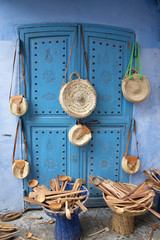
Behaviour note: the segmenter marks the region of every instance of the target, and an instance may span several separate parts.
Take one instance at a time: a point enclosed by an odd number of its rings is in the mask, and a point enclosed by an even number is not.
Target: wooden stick
[[[160,181],[152,171],[151,174],[157,181],[159,185]]]
[[[83,204],[80,200],[76,201],[75,204],[79,206],[82,210],[84,212],[86,212],[88,210]]]
[[[87,236],[90,237],[103,232],[105,231],[108,232],[110,231],[108,227],[105,228],[99,231],[89,235]]]
[[[59,178],[57,174],[56,173],[57,186],[58,191],[60,191],[61,187],[60,188]]]
[[[145,187],[146,187],[146,183],[144,182],[142,183],[135,188],[127,194],[125,195],[126,196],[120,199],[124,200],[128,198],[128,196],[129,196],[134,193],[136,193],[134,194],[138,193],[139,190]]]
[[[48,204],[55,203],[53,202],[61,201],[62,202],[67,200],[68,201],[73,200],[77,201],[75,200],[81,200],[87,197],[85,196],[87,195],[82,195],[84,196],[74,197],[60,198],[58,198],[54,200],[46,200],[45,202]]]
[[[49,205],[39,202],[35,200],[31,199],[28,197],[24,197],[23,200],[27,202],[33,203],[37,205],[43,206],[49,208]]]
[[[112,181],[109,183],[110,187],[114,188],[113,189],[120,198],[124,197],[126,194],[127,193],[125,193],[121,190],[118,188],[117,189],[116,183],[115,185]]]
[[[42,188],[41,189],[47,192],[49,191],[50,193],[50,190],[44,185],[38,187]]]
[[[160,214],[152,209],[148,207],[143,204],[139,203],[135,201],[129,197],[127,198],[129,199],[133,202],[144,208],[149,211],[157,217],[160,218]]]
[[[126,192],[127,190],[129,194],[130,190],[124,183],[120,182],[117,183],[120,185],[125,189],[126,189]]]
[[[131,194],[129,197],[133,199],[135,199],[143,197],[149,194],[149,192],[150,194],[152,190],[148,189],[145,191],[140,192],[142,193],[136,194]],[[123,200],[125,200],[124,198]],[[154,192],[153,191],[153,193],[154,193]]]
[[[132,208],[138,207],[138,206],[137,202],[142,203],[149,199],[150,199],[150,200],[154,198],[152,197],[147,196],[142,198],[141,199],[136,201],[136,204],[134,204],[133,203]],[[125,206],[127,207],[123,207],[126,209],[131,208],[129,206]]]
[[[96,187],[107,195],[114,196],[116,196],[111,193],[106,189],[101,186],[97,185],[99,186],[97,186],[90,180],[87,181]]]
[[[62,189],[64,192],[65,190],[66,186],[68,182],[68,180],[66,180]]]
[[[35,192],[42,192],[43,190],[38,186],[36,187],[34,187],[33,190]]]
[[[74,191],[67,193],[50,196],[47,196],[46,199],[55,199],[60,197],[69,196],[74,194],[78,194],[84,192],[86,192],[86,190],[82,190],[78,191]]]
[[[5,227],[1,225],[0,224],[0,229],[17,229],[19,227],[13,227],[15,226],[9,227]],[[1,236],[0,235],[0,237],[1,237]]]
[[[114,180],[113,183],[117,189],[118,189],[122,192],[126,194],[130,193],[129,192],[129,190],[125,190],[127,189],[122,186],[120,186],[122,185],[116,182]]]
[[[19,236],[18,238],[22,240],[26,240],[25,239]]]
[[[50,186],[53,192],[54,191],[56,190],[55,180],[54,182],[55,179],[52,179],[50,182]]]
[[[0,237],[4,237],[1,239],[11,236],[15,236],[13,235],[19,232],[20,231],[16,231],[12,233],[10,233],[2,236]]]
[[[46,222],[32,223],[35,225],[46,224],[50,224],[55,222],[55,220],[52,220],[52,223],[51,220],[50,220]]]
[[[103,188],[104,188],[108,191],[114,196],[119,198],[116,191],[108,184],[103,182],[102,181],[99,185],[99,186],[103,186]]]
[[[24,217],[24,219],[42,219],[42,216],[38,216],[40,217]]]

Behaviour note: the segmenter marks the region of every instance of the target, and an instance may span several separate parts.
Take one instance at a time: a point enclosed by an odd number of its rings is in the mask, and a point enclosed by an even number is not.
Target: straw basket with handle
[[[125,155],[123,157],[121,165],[122,165],[122,169],[127,173],[130,174],[134,174],[139,170],[140,166],[140,162],[138,150],[138,143],[136,133],[136,124],[135,119],[132,118],[130,124],[130,126],[128,136],[126,148]],[[135,136],[136,142],[137,156],[129,155],[127,155],[128,151],[129,144],[131,132],[132,124],[132,120],[134,124]]]
[[[68,134],[69,139],[72,144],[78,146],[83,146],[87,144],[91,139],[92,136],[91,133],[90,129],[86,126],[81,124],[77,124],[73,126],[70,130]]]
[[[14,157],[15,159],[15,154],[17,139],[19,126],[20,122],[20,117],[17,124],[17,126],[15,140],[14,145],[12,161],[12,172],[15,177],[19,179],[22,179],[28,176],[29,172],[29,161],[27,147],[26,139],[25,134],[24,127],[22,119],[21,118],[22,124],[22,128],[24,140],[25,148],[25,152],[27,156],[27,161],[24,159],[15,160]]]
[[[90,115],[95,108],[96,106],[96,101],[97,97],[95,89],[93,87],[89,81],[81,79],[79,74],[78,72],[74,72],[70,75],[69,79],[69,83],[64,84],[61,89],[59,97],[60,102],[63,109],[71,116],[77,118],[84,118]],[[78,78],[76,80],[72,80],[72,76],[75,74]]]
[[[28,108],[28,102],[26,98],[27,94],[26,85],[25,72],[24,67],[23,52],[22,43],[21,46],[21,55],[22,63],[23,77],[25,92],[25,98],[23,94],[18,95],[14,96],[11,97],[12,88],[13,80],[14,70],[15,66],[16,54],[17,40],[15,50],[13,63],[12,78],[10,90],[9,101],[9,109],[12,114],[17,116],[21,116],[25,114],[27,112]]]
[[[92,113],[96,106],[97,99],[97,95],[95,90],[89,80],[89,72],[88,55],[85,49],[82,26],[81,28],[82,40],[83,44],[84,54],[87,71],[88,80],[81,79],[80,75],[78,72],[74,72],[70,75],[68,83],[65,83],[66,76],[67,74],[68,68],[72,53],[76,36],[76,32],[75,31],[75,36],[73,42],[69,58],[66,69],[65,76],[63,82],[62,87],[60,91],[59,98],[60,103],[65,112],[71,116],[77,118],[84,118],[88,116]],[[77,76],[77,79],[73,80],[72,79],[73,74]]]
[[[142,71],[140,59],[139,46],[138,42],[136,42],[133,44],[132,51],[130,61],[127,69],[125,77],[122,80],[122,91],[124,96],[127,100],[131,102],[136,103],[143,101],[149,96],[150,92],[150,84],[147,78],[147,77],[142,75]],[[137,44],[137,52],[136,65],[136,69],[132,68],[133,58],[135,47]],[[138,71],[138,65],[139,66],[140,74]]]

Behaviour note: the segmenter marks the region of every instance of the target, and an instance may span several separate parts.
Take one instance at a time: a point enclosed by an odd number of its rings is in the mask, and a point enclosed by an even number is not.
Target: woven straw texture
[[[10,98],[9,106],[10,112],[14,115],[18,116],[22,116],[27,112],[28,108],[28,104],[27,99],[23,97],[22,102],[20,104],[20,111],[21,112],[17,113],[17,104],[13,103],[11,99]]]
[[[148,79],[144,76],[142,76],[142,79],[139,79],[139,72],[138,74],[137,72],[132,75],[134,77],[131,79],[130,80],[128,74],[122,81],[122,91],[124,96],[127,100],[131,102],[136,103],[143,101],[149,96],[150,92],[150,85]]]
[[[130,174],[134,174],[139,170],[140,166],[140,160],[138,159],[136,164],[135,167],[134,171],[133,172],[132,166],[133,165],[129,164],[127,158],[125,158],[125,155],[122,160],[122,164],[121,162],[122,168],[126,173]]]
[[[20,168],[17,167],[15,161],[12,165],[12,172],[15,177],[19,179],[22,179],[27,177],[29,173],[29,162],[25,161],[25,165],[23,170],[23,174],[21,177],[20,170],[21,172]]]
[[[128,235],[132,233],[133,233],[134,229],[134,217],[140,215],[144,214],[149,210],[144,209],[140,210],[126,210],[121,214],[116,213],[116,212],[118,209],[118,207],[111,205],[107,203],[107,204],[114,212],[113,216],[111,220],[112,230],[116,231],[117,234],[124,235]],[[130,184],[126,184],[126,186],[132,190],[137,187],[135,186],[137,185]],[[153,203],[153,200],[147,205],[150,209]],[[103,197],[106,202],[106,200],[105,195],[103,192]]]
[[[76,72],[73,72],[70,77],[70,81],[62,86],[59,97],[60,105],[61,103],[62,107],[66,112],[68,114],[73,117],[78,118],[84,118],[88,116],[92,113],[96,106],[97,98],[96,92],[95,90],[88,80],[86,80],[80,79],[80,75]],[[71,78],[74,73],[78,76],[78,79],[72,81]]]
[[[90,140],[92,136],[91,133],[85,134],[83,136],[82,135],[78,141],[76,138],[82,131],[82,125],[80,124],[77,125],[73,126],[70,130],[68,134],[69,140],[73,145],[79,146],[83,146],[87,144]]]

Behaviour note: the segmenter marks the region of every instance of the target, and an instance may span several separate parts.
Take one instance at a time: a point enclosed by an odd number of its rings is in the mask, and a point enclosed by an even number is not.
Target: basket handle
[[[20,40],[21,53],[22,67],[23,75],[22,73],[23,77],[24,85],[25,93],[25,97],[27,97],[26,81],[25,73],[24,64],[24,58],[23,49],[21,41]],[[11,83],[9,96],[9,100],[10,100],[12,91],[13,80],[14,74],[15,63],[17,54],[17,50],[18,40],[17,38],[16,42],[14,56],[13,62],[12,73]]]
[[[25,147],[25,154],[26,152],[28,163],[29,161],[28,152],[27,148],[27,144],[25,135],[24,126],[22,118],[19,118],[17,124],[16,132],[14,144],[13,153],[12,160],[12,164],[14,164],[15,159],[14,161],[16,146],[18,133],[20,122],[21,119],[22,129],[23,135]]]
[[[72,46],[69,57],[66,69],[64,79],[62,85],[63,86],[64,86],[67,73],[70,61],[72,54],[73,50],[76,37],[77,31],[77,29],[76,29],[73,42],[72,45]]]
[[[77,75],[79,81],[80,79],[80,74],[78,72],[74,72],[70,75],[69,79],[70,83],[72,81],[72,77],[73,75]]]
[[[131,74],[132,67],[133,61],[134,52],[135,48],[135,45],[137,45],[137,50],[136,65],[136,69],[138,72],[138,66],[139,68],[140,73],[139,75],[139,79],[142,79],[142,71],[140,57],[139,44],[138,42],[134,42],[133,45],[130,59],[127,69],[125,76],[126,76],[128,75],[128,71],[129,69],[129,79],[132,79],[133,77]]]
[[[131,68],[131,71],[133,71],[138,74],[140,73],[134,68]],[[126,73],[126,75],[130,75],[129,74],[130,69],[128,69]]]
[[[127,141],[126,149],[125,156],[126,159],[127,155],[129,144],[131,131],[132,125],[132,121],[134,121],[133,124],[134,124],[135,138],[136,142],[137,156],[139,159],[138,145],[137,136],[136,131],[137,133],[136,128],[137,130],[136,126],[136,122],[134,118],[132,118],[130,124],[130,125]]]

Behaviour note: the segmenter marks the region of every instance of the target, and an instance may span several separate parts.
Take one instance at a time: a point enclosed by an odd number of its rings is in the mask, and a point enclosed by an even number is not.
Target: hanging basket
[[[79,73],[75,72],[73,72],[70,76],[69,81],[68,83],[63,85],[60,92],[59,99],[60,103],[62,107],[66,112],[68,114],[73,117],[78,118],[84,118],[88,116],[92,113],[96,106],[97,98],[96,92],[94,88],[88,80],[85,80],[81,79]],[[71,79],[74,74],[77,75],[78,79],[74,80]]]
[[[140,167],[140,161],[141,160],[137,159],[137,163],[136,163],[133,171],[133,166],[129,163],[127,157],[124,156],[122,160],[122,164],[121,162],[122,168],[126,173],[131,174],[135,174],[137,171],[138,173],[138,171]],[[132,157],[134,157],[133,155]]]
[[[125,98],[129,101],[135,103],[141,102],[143,101],[149,96],[150,92],[150,84],[146,76],[142,75],[142,71],[140,57],[140,53],[139,46],[138,42],[134,42],[132,49],[130,60],[129,62],[125,76],[122,80],[122,91]],[[132,68],[133,63],[133,59],[135,51],[136,51],[137,54],[136,59],[136,69]],[[137,49],[136,47],[137,45]]]
[[[29,162],[28,162],[25,160],[15,160],[13,164],[12,165],[12,172],[14,176],[15,177],[19,179],[23,179],[27,177],[29,173]],[[22,170],[18,165],[16,161],[24,161],[23,172]]]
[[[133,71],[136,73],[132,74],[132,79],[129,78],[129,75],[126,75],[124,79],[122,81],[122,91],[124,96],[128,101],[136,103],[143,101],[148,98],[148,97],[150,93],[150,84],[147,78],[144,75],[140,80],[138,71],[132,68],[132,72]]]
[[[88,132],[83,129],[84,126],[80,125],[82,124],[78,124],[74,126],[70,129],[70,130],[68,134],[69,140],[73,145],[79,146],[83,146],[87,144],[91,139],[92,136],[90,131],[85,125],[85,129],[86,127],[89,131]]]

